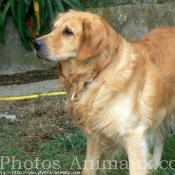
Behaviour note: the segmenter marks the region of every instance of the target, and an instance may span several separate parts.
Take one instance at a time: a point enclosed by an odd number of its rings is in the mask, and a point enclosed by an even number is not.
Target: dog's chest
[[[91,101],[87,100],[86,96],[89,96],[89,94],[84,94],[86,95],[81,98],[86,99],[81,101],[82,102],[77,105],[79,112],[82,106],[82,115],[85,119],[85,123],[82,124],[84,132],[87,128],[93,133],[95,132],[104,135],[109,138],[114,137],[119,137],[129,133],[132,128],[133,128],[137,121],[138,120],[136,116],[134,115],[133,110],[134,103],[133,102],[133,94],[131,89],[129,92],[125,92],[117,94],[113,94],[108,91],[105,90],[102,86],[99,90],[98,94],[94,95],[94,97],[91,97]],[[108,93],[105,94],[104,92],[108,92]],[[83,112],[83,108],[85,109]]]
[[[101,128],[105,133],[104,134],[109,137],[113,137],[111,136],[118,137],[123,136],[129,133],[136,124],[138,119],[134,113],[133,112],[133,105],[134,107],[132,96],[131,94],[123,93],[120,94],[114,98],[104,112],[105,113],[101,113],[102,118],[101,122],[105,123],[107,124],[105,127]],[[109,123],[109,125],[108,125],[107,123]],[[105,106],[105,103],[104,104]],[[100,120],[99,121],[100,123]]]

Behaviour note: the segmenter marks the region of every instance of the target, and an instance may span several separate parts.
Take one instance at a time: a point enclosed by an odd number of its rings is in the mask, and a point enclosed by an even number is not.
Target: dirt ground
[[[12,146],[13,144],[17,148],[21,147],[20,140],[23,140],[24,145],[22,146],[29,150],[26,150],[28,153],[33,151],[37,147],[38,143],[44,142],[46,140],[52,140],[54,134],[60,134],[62,135],[70,130],[73,131],[77,129],[72,122],[70,117],[64,110],[64,97],[48,97],[46,98],[41,98],[37,99],[20,101],[4,102],[0,102],[0,114],[4,114],[15,115],[17,119],[12,121],[4,118],[0,118],[0,130],[1,146],[4,144],[3,141],[8,143],[7,146]],[[5,151],[8,149],[4,149],[3,154],[6,155]]]
[[[29,72],[13,74],[14,75],[0,75],[0,86],[4,85],[8,85],[12,86],[13,85],[17,85],[31,83],[47,80],[56,79],[58,78],[58,73],[56,69],[51,70],[31,71],[29,71]]]

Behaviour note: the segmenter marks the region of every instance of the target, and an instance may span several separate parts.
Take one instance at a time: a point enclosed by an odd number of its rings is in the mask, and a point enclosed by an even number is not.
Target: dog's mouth
[[[47,58],[42,57],[44,58],[39,57],[37,58],[43,59],[50,62],[57,62],[57,61]]]
[[[35,50],[35,52],[36,56],[40,59],[43,59],[50,62],[57,62],[49,57],[49,56],[42,53],[40,53]]]
[[[50,52],[46,51],[41,51],[43,52],[39,51],[38,52],[35,48],[35,52],[36,56],[40,59],[43,59],[50,62],[59,62],[65,60],[65,58],[58,56],[54,56],[48,53]]]
[[[48,57],[48,55],[41,52],[41,53],[35,50],[35,52],[36,56],[40,59],[43,59],[50,62],[55,62],[55,60],[51,59],[49,55]]]

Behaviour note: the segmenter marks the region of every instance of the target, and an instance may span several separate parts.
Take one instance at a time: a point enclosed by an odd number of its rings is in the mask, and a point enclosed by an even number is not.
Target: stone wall
[[[154,28],[162,26],[168,25],[172,26],[175,25],[175,3],[167,3],[160,5],[162,4],[153,5],[149,4],[145,5],[138,5],[128,6],[130,5],[104,8],[89,9],[90,12],[95,13],[101,16],[108,21],[109,24],[120,34],[125,38],[129,40],[135,40],[143,36],[149,31]]]
[[[104,8],[88,9],[89,12],[95,13],[105,18],[112,27],[125,38],[129,40],[134,40],[145,35],[147,32],[153,28],[166,25],[171,25],[171,26],[175,25],[175,3],[167,3],[165,4],[159,4],[131,5],[110,7]],[[49,69],[55,66],[54,62],[53,64],[47,62],[45,66],[35,55],[34,52],[27,51],[21,43],[19,37],[17,30],[14,25],[11,19],[7,18],[5,27],[4,31],[5,45],[0,45],[0,74],[10,74],[34,70]],[[46,33],[49,31],[47,29]]]
[[[46,62],[46,64],[43,64],[43,62],[35,56],[34,49],[33,52],[28,51],[21,42],[18,31],[11,17],[7,17],[5,23],[3,37],[4,35],[5,45],[0,44],[0,75],[5,74],[11,74],[24,72],[34,70],[40,70],[49,69],[55,66],[55,64],[53,63]],[[47,25],[44,33],[48,33],[49,32],[49,28]]]
[[[100,7],[104,6],[102,7],[116,6],[131,5],[135,5],[152,4],[157,4],[170,3],[174,3],[175,1],[175,0],[80,0],[81,3],[87,8],[95,8]]]

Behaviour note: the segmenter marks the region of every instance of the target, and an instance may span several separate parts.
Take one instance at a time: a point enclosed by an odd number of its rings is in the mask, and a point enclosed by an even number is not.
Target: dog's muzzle
[[[36,53],[36,54],[38,58],[47,59],[48,53],[46,45],[44,41],[40,39],[38,39],[34,41],[34,45]]]
[[[37,51],[38,51],[44,46],[44,42],[43,41],[38,39],[39,40],[35,40],[34,42],[34,46],[36,50]]]

